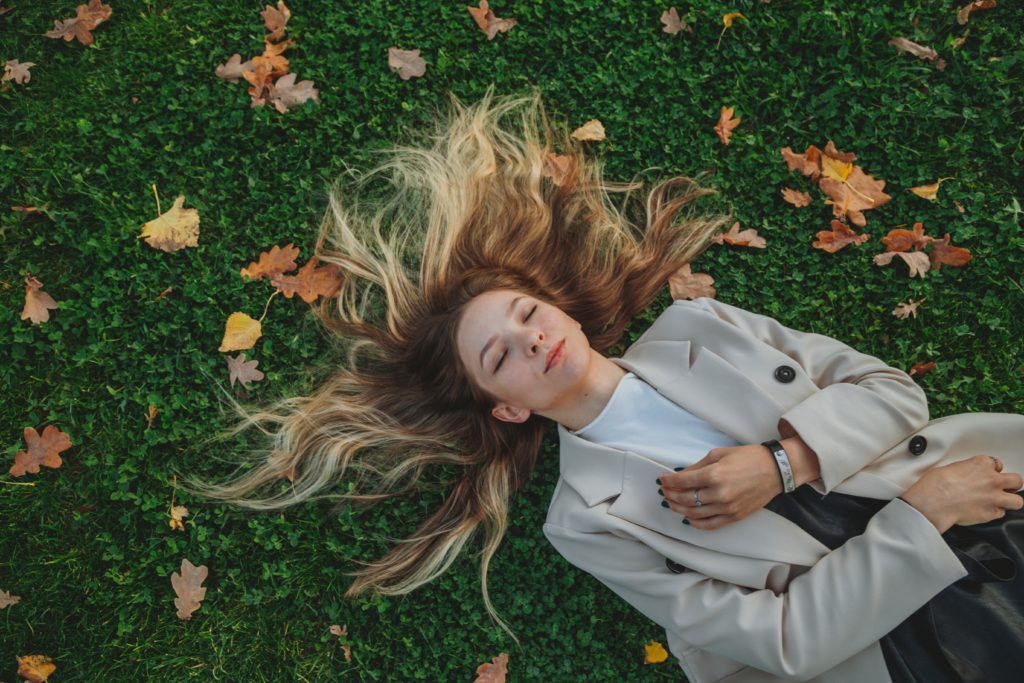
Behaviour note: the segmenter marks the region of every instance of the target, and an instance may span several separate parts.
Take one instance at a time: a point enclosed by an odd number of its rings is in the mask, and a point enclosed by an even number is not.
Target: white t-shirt
[[[620,380],[607,404],[594,420],[578,430],[569,432],[593,442],[642,455],[670,467],[688,466],[700,460],[713,448],[736,446],[740,443],[662,395],[652,386],[631,372],[627,372]]]

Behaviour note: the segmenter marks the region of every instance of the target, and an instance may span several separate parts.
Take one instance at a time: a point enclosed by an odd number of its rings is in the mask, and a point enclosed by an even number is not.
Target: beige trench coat
[[[682,524],[680,514],[661,506],[655,479],[673,468],[644,456],[588,442],[560,427],[560,476],[551,500],[543,533],[564,558],[596,578],[666,630],[667,644],[691,683],[763,683],[794,679],[834,683],[890,683],[878,640],[966,571],[935,528],[915,509],[898,498],[927,468],[982,453],[1003,459],[1006,472],[1024,472],[1024,415],[1001,413],[957,414],[929,421],[925,392],[905,373],[827,336],[788,329],[774,319],[707,298],[672,303],[616,363],[650,383],[663,395],[745,445],[780,437],[780,420],[786,420],[819,456],[822,477],[812,487],[891,501],[873,517],[865,532],[832,552],[792,522],[766,509],[718,530],[704,531]],[[665,559],[684,565],[687,571],[671,572]]]

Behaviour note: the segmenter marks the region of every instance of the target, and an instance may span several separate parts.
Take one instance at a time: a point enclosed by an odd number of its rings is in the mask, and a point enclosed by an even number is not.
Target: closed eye
[[[500,368],[507,354],[507,349],[502,355],[494,369],[495,374]],[[536,311],[537,305],[534,305],[524,319],[524,323],[529,320],[532,315]]]

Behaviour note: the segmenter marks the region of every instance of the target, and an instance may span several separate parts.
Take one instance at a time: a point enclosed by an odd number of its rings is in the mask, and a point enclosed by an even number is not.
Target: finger
[[[1024,488],[1024,477],[1017,473],[1009,472],[1000,475],[1001,483],[1001,488],[1005,490],[1010,490],[1017,491]]]
[[[690,520],[690,526],[702,530],[712,530],[720,528],[732,523],[734,520],[730,515],[718,515],[713,517],[703,519],[699,519]]]
[[[706,467],[698,468],[691,466],[685,470],[661,476],[662,482],[669,487],[678,490],[689,490],[692,497],[692,490],[707,487],[711,482],[711,471]]]
[[[688,506],[675,506],[680,514],[690,520],[701,520],[717,516],[731,516],[725,505],[719,504],[698,507]]]
[[[1024,497],[1018,494],[1006,492],[1006,493],[1000,495],[997,499],[998,504],[1001,508],[1011,510],[1019,510],[1024,508]]]
[[[989,456],[992,460],[994,465],[997,472],[1002,472],[1003,468],[1003,462],[998,458],[993,456]]]

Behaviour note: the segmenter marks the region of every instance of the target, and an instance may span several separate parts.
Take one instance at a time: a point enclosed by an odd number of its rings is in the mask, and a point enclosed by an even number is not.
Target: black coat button
[[[791,366],[783,365],[776,368],[774,372],[774,376],[779,382],[786,383],[792,382],[796,374],[794,369]]]
[[[916,456],[922,454],[925,450],[927,446],[927,441],[925,437],[921,435],[916,435],[909,441],[909,451]]]
[[[681,573],[686,571],[686,567],[680,564],[673,561],[669,558],[666,558],[666,565],[671,572],[676,573]]]

